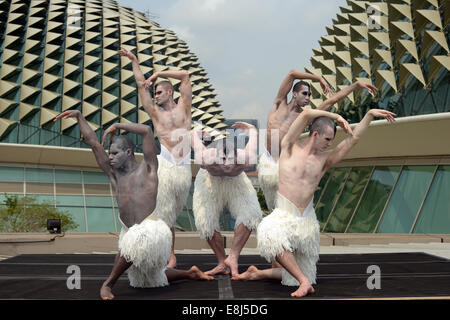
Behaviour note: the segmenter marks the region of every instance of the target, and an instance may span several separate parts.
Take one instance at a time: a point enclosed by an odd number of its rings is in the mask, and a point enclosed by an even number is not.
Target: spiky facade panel
[[[215,138],[222,137],[226,127],[219,102],[204,70],[185,42],[177,38],[174,32],[165,29],[141,13],[110,0],[0,0],[0,33],[1,37],[0,68],[0,142],[6,142],[77,147],[84,146],[76,122],[72,118],[57,122],[52,121],[60,112],[70,109],[79,109],[100,138],[104,129],[114,122],[152,123],[139,100],[130,61],[118,55],[117,51],[122,45],[133,51],[139,60],[141,68],[147,77],[157,71],[185,69],[189,72],[193,90],[192,118],[194,126],[200,125]],[[179,81],[170,79],[175,88],[175,100],[179,97],[178,87]]]
[[[304,69],[310,72],[322,76],[334,90],[340,90],[358,80],[376,85],[379,90],[377,97],[372,98],[367,91],[355,90],[333,110],[358,123],[369,107],[377,107],[391,110],[401,116],[446,112],[450,111],[450,67],[449,44],[450,2],[446,0],[397,0],[375,1],[347,0],[347,5],[340,7],[341,11],[333,21],[333,25],[326,28],[327,34],[319,40],[320,48],[313,50],[314,55],[311,59],[311,66]],[[311,103],[314,108],[324,100],[319,83],[313,83],[313,96]]]

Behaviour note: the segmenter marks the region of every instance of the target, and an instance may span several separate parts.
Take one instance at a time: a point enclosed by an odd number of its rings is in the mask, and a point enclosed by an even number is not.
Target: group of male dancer
[[[71,117],[76,118],[85,141],[91,147],[100,168],[106,173],[116,193],[120,221],[122,225],[117,252],[111,273],[100,289],[100,297],[105,300],[113,299],[112,287],[126,270],[132,287],[153,287],[166,286],[171,281],[182,279],[212,280],[214,275],[231,273],[233,280],[279,279],[283,285],[299,287],[290,296],[301,297],[314,292],[312,285],[316,283],[316,264],[319,258],[320,230],[313,206],[313,195],[324,173],[342,159],[358,141],[374,117],[382,117],[393,123],[395,114],[384,110],[371,109],[353,130],[345,119],[337,114],[325,111],[359,87],[376,94],[377,90],[374,86],[359,81],[334,94],[324,79],[316,75],[292,70],[283,81],[268,117],[265,149],[257,162],[257,149],[258,133],[254,126],[244,122],[236,122],[232,127],[249,136],[248,143],[242,148],[237,147],[236,139],[224,139],[205,145],[205,132],[191,130],[192,89],[188,71],[158,71],[146,80],[135,54],[122,47],[118,54],[130,59],[137,86],[140,101],[151,118],[161,145],[161,151],[158,155],[152,129],[147,125],[131,123],[115,123],[106,130],[101,143],[81,113],[76,110],[64,111],[55,120]],[[174,229],[177,216],[187,201],[191,184],[191,147],[194,151],[195,162],[201,166],[194,183],[193,210],[196,226],[201,238],[205,238],[217,257],[218,263],[214,269],[204,272],[194,265],[188,270],[177,270],[174,249],[175,234]],[[260,254],[273,264],[271,269],[259,270],[253,265],[239,275],[238,266],[239,256],[253,229],[256,233]],[[236,221],[233,242],[228,257],[225,251],[219,223],[220,214],[226,206]],[[264,218],[254,188],[244,171],[252,167],[258,162],[258,176],[270,213]],[[303,80],[319,81],[325,95],[331,96],[316,109],[301,109],[309,103],[311,86]],[[139,164],[134,155],[134,144],[127,135],[116,135],[117,130],[123,130],[142,136],[143,161]],[[335,121],[349,136],[332,150],[327,150],[333,142],[336,132]],[[179,80],[179,100],[175,103],[173,86],[169,80],[157,81],[159,77]],[[301,142],[300,137],[309,125],[309,136]],[[109,135],[110,141],[108,154],[104,148]],[[154,99],[150,95],[149,87],[153,87]],[[288,96],[292,87],[292,98],[288,103]]]

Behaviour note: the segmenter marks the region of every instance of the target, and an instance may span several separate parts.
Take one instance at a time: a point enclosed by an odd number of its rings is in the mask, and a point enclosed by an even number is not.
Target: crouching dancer
[[[244,171],[253,167],[257,160],[257,131],[255,127],[245,122],[237,122],[231,127],[243,130],[245,135],[249,133],[250,137],[245,149],[238,149],[235,141],[219,141],[213,144],[214,147],[206,148],[196,132],[192,131],[192,140],[196,163],[200,164],[201,168],[197,174],[194,185],[193,204],[193,210],[196,226],[201,238],[206,238],[208,243],[214,252],[218,260],[218,265],[205,273],[210,275],[227,274],[231,271],[233,281],[238,275],[238,261],[240,254],[250,235],[252,230],[256,228],[262,218],[262,214],[255,189]],[[219,222],[220,215],[226,206],[236,220],[233,240],[230,253],[226,258]]]
[[[271,279],[281,279],[283,285],[300,287],[290,295],[296,297],[301,297],[314,292],[312,285],[316,283],[316,264],[319,258],[320,240],[319,226],[313,206],[313,195],[324,173],[343,159],[346,154],[356,145],[374,117],[385,117],[389,122],[393,122],[395,114],[384,110],[371,109],[357,126],[353,132],[347,122],[339,115],[320,110],[305,110],[296,119],[281,142],[281,149],[278,191],[275,203],[275,210],[268,216],[263,219],[257,230],[258,247],[261,255],[270,261],[276,260],[283,268],[260,270],[253,266],[240,275],[239,279],[246,280]],[[325,150],[330,147],[335,137],[336,127],[332,119],[337,122],[349,136],[337,145],[335,149],[329,151]],[[310,122],[310,136],[304,141],[300,141],[300,137],[306,127]]]
[[[115,258],[114,266],[109,277],[103,284],[100,290],[101,299],[108,300],[113,299],[112,288],[120,276],[128,269],[128,275],[131,287],[158,287],[168,285],[168,281],[183,279],[199,279],[210,280],[214,277],[208,276],[194,266],[188,270],[166,269],[170,256],[172,241],[172,235],[170,229],[162,220],[156,218],[151,214],[155,210],[158,185],[158,163],[153,132],[149,126],[131,123],[115,123],[105,131],[102,145],[98,140],[96,135],[80,112],[76,110],[69,110],[57,116],[55,120],[72,117],[77,119],[82,134],[87,144],[91,146],[99,167],[106,173],[116,193],[119,212],[119,219],[122,225],[119,241],[119,251]],[[114,136],[117,129],[125,130],[142,136],[143,140],[142,145],[144,160],[138,164],[134,155],[134,145],[130,138],[124,135]],[[109,133],[111,136],[111,143],[109,149],[109,157],[103,146]]]

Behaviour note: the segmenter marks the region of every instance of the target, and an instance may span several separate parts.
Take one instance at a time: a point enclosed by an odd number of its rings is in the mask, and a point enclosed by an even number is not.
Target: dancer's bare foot
[[[104,300],[110,300],[114,299],[114,295],[112,293],[111,287],[110,287],[105,283],[104,283],[101,288],[100,291],[100,295],[103,301]]]
[[[291,296],[294,297],[303,297],[309,294],[311,294],[315,293],[315,291],[308,280],[304,280],[306,281],[302,281],[300,286],[295,292],[291,293]]]
[[[176,268],[176,258],[175,254],[171,253],[169,260],[169,262],[167,266],[167,268],[174,268],[172,269]]]
[[[230,272],[227,266],[223,263],[219,263],[216,267],[206,272],[205,273],[205,274],[210,275],[228,275]]]
[[[200,270],[197,266],[193,266],[188,270],[190,279],[195,280],[212,280],[215,278],[209,275],[208,275]]]
[[[257,267],[252,265],[244,272],[238,275],[237,280],[251,281],[252,280],[259,280],[259,271],[260,271]]]
[[[224,263],[231,271],[232,276],[231,279],[234,280],[238,280],[239,275],[238,268],[238,259],[233,256],[229,255],[224,261]]]

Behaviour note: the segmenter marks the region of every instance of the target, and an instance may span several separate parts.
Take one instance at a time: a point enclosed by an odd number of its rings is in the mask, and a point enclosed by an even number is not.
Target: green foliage
[[[262,189],[259,189],[257,193],[258,200],[261,208],[262,210],[265,214],[269,214],[270,213],[268,209],[267,205]]]
[[[36,199],[32,197],[19,197],[16,195],[9,195],[5,194],[6,199],[4,201],[0,206],[0,232],[47,232],[47,219],[61,219],[61,228],[63,232],[77,228],[78,224],[74,221],[72,217],[68,212],[59,210],[51,204],[47,202],[40,203],[36,203]]]

